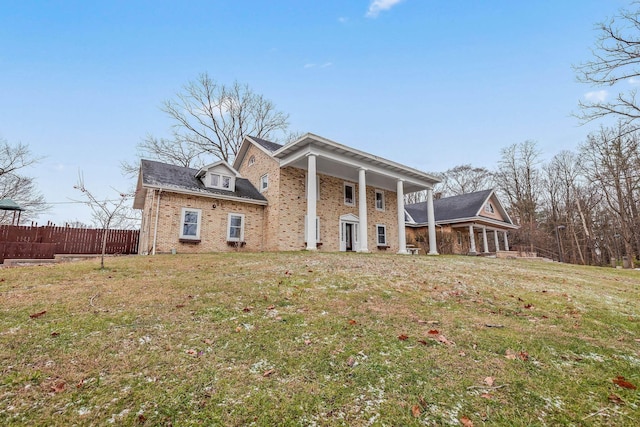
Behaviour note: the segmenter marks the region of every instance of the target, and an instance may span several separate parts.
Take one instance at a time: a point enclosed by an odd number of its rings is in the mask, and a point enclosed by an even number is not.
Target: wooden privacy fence
[[[78,228],[49,226],[22,226],[0,225],[0,262],[4,262],[4,259],[53,259],[55,254],[102,254],[102,240],[105,230],[101,229]],[[111,230],[106,230],[107,235],[106,254],[134,254],[138,252],[139,230]]]

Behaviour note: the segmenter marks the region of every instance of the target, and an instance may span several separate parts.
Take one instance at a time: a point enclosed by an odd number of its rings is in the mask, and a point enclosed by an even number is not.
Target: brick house
[[[304,250],[406,253],[404,193],[426,190],[432,203],[432,188],[438,181],[435,177],[412,168],[349,147],[312,134],[307,134],[284,146],[255,137],[245,137],[233,165],[220,161],[196,170],[142,159],[133,208],[142,209],[140,253],[227,251],[232,250],[269,251]],[[435,249],[435,222],[432,209],[426,221],[428,239]]]
[[[520,228],[514,224],[494,191],[492,189],[434,200],[433,205],[435,222],[438,232],[437,240],[439,253],[475,255],[479,253],[485,254],[509,251],[507,232]],[[428,202],[409,204],[405,205],[407,239],[411,243],[429,248],[428,239]]]

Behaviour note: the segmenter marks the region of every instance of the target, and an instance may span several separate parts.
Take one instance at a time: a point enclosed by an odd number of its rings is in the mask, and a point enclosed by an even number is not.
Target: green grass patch
[[[0,425],[308,425],[331,426],[398,425],[460,425],[468,419],[475,425],[636,425],[640,415],[639,390],[619,385],[618,378],[640,387],[640,272],[536,262],[467,257],[302,253],[171,255],[111,258],[103,271],[95,261],[0,270]]]

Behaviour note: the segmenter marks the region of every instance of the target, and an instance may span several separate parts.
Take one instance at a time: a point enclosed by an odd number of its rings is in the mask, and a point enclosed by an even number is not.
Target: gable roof
[[[245,178],[236,178],[235,191],[231,191],[206,187],[196,176],[199,171],[195,169],[163,163],[161,162],[142,159],[141,163],[138,182],[133,207],[139,209],[143,208],[147,189],[151,188],[209,197],[219,198],[266,205],[268,200]]]
[[[9,199],[3,199],[1,200],[0,201],[0,210],[22,211],[26,210],[16,204],[13,200]]]
[[[283,145],[276,143],[267,140],[252,136],[247,137],[249,138],[267,150],[271,152],[273,152],[283,147],[281,146]]]
[[[238,151],[233,163],[233,167],[237,170],[239,169],[246,154],[248,150],[250,145],[254,145],[270,156],[272,156],[274,152],[282,148],[282,145],[260,138],[252,136],[246,136],[243,141]]]
[[[205,175],[207,171],[211,170],[210,169],[220,165],[224,166],[234,177],[241,177],[239,173],[225,161],[224,160],[220,160],[218,161],[204,166],[199,169],[195,176],[199,178]]]
[[[481,191],[438,199],[433,201],[435,222],[440,224],[481,219],[485,221],[496,222],[515,226],[497,198],[495,198],[497,207],[504,219],[501,221],[485,217],[480,217],[480,213],[489,199],[495,195],[494,190],[490,189]],[[428,222],[427,215],[427,202],[419,202],[421,203],[405,204],[405,210],[415,224],[425,224]]]

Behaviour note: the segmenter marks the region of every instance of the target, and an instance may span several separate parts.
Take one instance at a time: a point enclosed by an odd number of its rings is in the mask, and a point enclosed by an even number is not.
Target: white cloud
[[[376,18],[381,11],[385,11],[390,9],[394,6],[401,2],[403,0],[373,0],[370,5],[365,16],[371,18]]]
[[[312,68],[316,66],[316,64],[312,63],[308,63],[304,65],[304,67],[305,69]]]
[[[339,17],[338,20],[338,22],[344,24],[348,22],[348,18],[346,17]]]
[[[323,64],[322,63],[321,68],[325,68],[330,67],[334,64],[331,62],[327,62]]]
[[[601,91],[597,91],[587,92],[584,96],[585,98],[590,101],[601,102],[605,101],[609,93],[605,90],[599,90]]]
[[[635,77],[632,77],[628,79],[628,83],[634,86],[639,85],[640,85],[640,79],[639,79]]]

